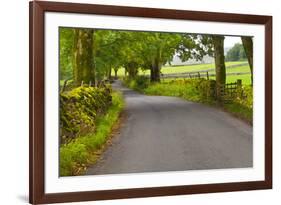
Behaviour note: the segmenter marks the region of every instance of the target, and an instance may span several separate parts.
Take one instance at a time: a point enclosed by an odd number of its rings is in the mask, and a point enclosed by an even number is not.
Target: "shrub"
[[[232,103],[223,105],[225,106],[223,107],[230,112],[236,115],[252,124],[253,118],[253,90],[251,86],[243,86],[237,89],[237,93],[235,97],[232,102]]]
[[[140,91],[141,91],[146,88],[148,87],[150,82],[148,77],[146,76],[137,76],[133,79],[129,79],[131,78],[127,77],[123,79],[123,83],[130,88]]]
[[[253,90],[251,86],[243,86],[237,89],[237,95],[235,99],[234,98],[234,102],[235,102],[244,106],[251,109],[253,108]]]
[[[204,79],[185,79],[181,80],[174,80],[164,83],[157,83],[151,84],[146,88],[142,89],[142,92],[149,95],[153,95],[174,96],[181,97],[185,99],[197,102],[205,102],[210,103],[212,102],[214,98],[214,94],[211,92],[212,82]]]

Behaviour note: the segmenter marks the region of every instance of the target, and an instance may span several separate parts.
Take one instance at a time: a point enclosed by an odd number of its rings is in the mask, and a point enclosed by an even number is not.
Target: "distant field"
[[[237,81],[237,79],[241,79],[242,80],[242,84],[245,85],[250,85],[251,83],[251,81],[250,74],[246,74],[244,75],[240,75],[226,76],[226,82],[228,83],[232,83]],[[172,79],[163,79],[162,82],[168,82],[176,79],[170,78]],[[177,78],[176,80],[182,80],[185,78]],[[211,79],[215,79],[215,77],[213,76],[211,77],[209,78]]]
[[[191,65],[179,66],[175,66],[163,67],[161,70],[162,73],[165,74],[173,73],[190,72],[209,69],[215,68],[215,65],[213,64],[199,64],[197,65]],[[246,71],[244,69],[250,68],[247,66],[243,66],[240,68],[241,67],[235,68],[231,68],[231,72],[242,72]],[[240,64],[247,63],[246,61],[238,61],[236,62],[226,62],[226,67],[228,66]]]
[[[215,64],[199,64],[197,65],[174,66],[170,66],[162,67],[161,71],[163,75],[168,74],[176,73],[191,72],[210,69],[215,68]],[[226,76],[226,79],[227,83],[236,82],[237,79],[241,79],[243,84],[247,85],[251,84],[250,74],[247,74],[243,75],[236,75]],[[249,65],[243,65],[245,66],[241,66],[233,68],[226,69],[226,73],[251,72],[250,71]],[[226,67],[233,65],[235,65],[247,63],[247,61],[237,61],[235,62],[226,62]],[[118,76],[120,76],[121,77],[125,75],[124,70],[123,68],[118,70]],[[147,70],[145,72],[141,71],[140,70],[140,74],[144,74],[149,75],[151,71]],[[215,73],[215,71],[209,71],[209,75]],[[211,75],[210,79],[215,79],[215,77]],[[169,81],[174,79],[166,79],[163,81]]]
[[[240,79],[242,80],[242,84],[245,85],[250,85],[251,83],[251,76],[250,74],[247,74],[243,75],[236,75],[226,76],[226,82],[229,83],[235,82],[238,80],[236,79]],[[212,80],[212,78],[215,79],[215,77],[211,77]]]
[[[194,65],[176,66],[168,66],[162,67],[161,72],[164,74],[175,73],[190,72],[209,69],[215,68],[215,65],[213,64],[196,64],[198,65]],[[249,66],[240,66],[242,67],[232,68],[231,68],[229,72],[248,72],[249,70]],[[240,64],[247,63],[247,61],[237,61],[235,62],[226,62],[226,66],[228,66]],[[125,75],[125,71],[124,68],[120,68],[118,71],[118,76],[123,76]],[[145,74],[149,75],[150,74],[150,70],[145,70],[147,71],[140,71],[140,74]]]

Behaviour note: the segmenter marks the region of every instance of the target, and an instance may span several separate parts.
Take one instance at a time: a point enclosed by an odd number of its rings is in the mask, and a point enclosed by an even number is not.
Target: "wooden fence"
[[[181,73],[165,74],[161,74],[161,80],[170,79],[189,79],[187,78],[192,79],[205,78],[209,80],[210,78],[215,76],[215,73],[211,73],[208,71],[201,71],[199,72],[191,72]],[[249,72],[233,72],[231,73],[226,73],[227,76],[240,75],[252,74]]]
[[[177,73],[161,74],[161,78],[162,80],[169,79],[184,79],[189,78],[193,79],[200,78],[205,78],[209,80],[210,78],[215,76],[215,69],[213,68],[209,68],[207,69],[195,71],[185,72]],[[238,64],[227,66],[226,68],[228,71],[232,69],[234,69],[238,67],[248,65],[248,63],[240,63],[242,64]],[[225,74],[228,76],[231,75],[241,75],[250,74],[250,72],[229,72]]]
[[[220,92],[220,95],[221,99],[224,103],[228,103],[232,101],[234,98],[238,97],[242,98],[246,98],[247,96],[243,93],[242,86],[242,80],[240,79],[239,78],[236,82],[232,83],[228,83],[220,86],[218,89],[216,87],[215,95],[216,99],[218,97],[218,93],[216,92]]]

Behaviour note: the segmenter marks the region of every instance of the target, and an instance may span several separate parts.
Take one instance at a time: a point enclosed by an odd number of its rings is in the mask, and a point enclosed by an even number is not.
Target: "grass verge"
[[[60,146],[60,176],[67,176],[80,175],[84,173],[88,165],[95,163],[98,158],[100,151],[108,139],[109,136],[114,125],[118,122],[119,116],[124,106],[124,102],[122,94],[119,92],[112,92],[112,104],[109,108],[106,114],[98,118],[96,124],[97,128],[95,133],[90,133],[86,135],[77,137],[76,139],[67,144]]]
[[[148,95],[152,95],[171,96],[180,97],[184,99],[196,102],[202,102],[206,101],[202,98],[201,97],[199,91],[191,84],[179,84],[171,82],[172,83],[155,83],[151,84],[146,88],[142,90],[143,93]]]
[[[235,102],[228,104],[224,104],[223,106],[224,110],[243,120],[252,125],[253,117],[253,112],[252,108],[247,107]]]

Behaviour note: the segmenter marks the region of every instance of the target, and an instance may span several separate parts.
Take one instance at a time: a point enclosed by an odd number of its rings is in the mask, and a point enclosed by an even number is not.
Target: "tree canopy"
[[[252,54],[251,39],[244,39],[243,44],[235,44],[224,57],[224,40],[223,36],[199,34],[177,33],[155,32],[131,31],[121,31],[111,30],[71,28],[60,28],[60,80],[72,79],[78,86],[82,81],[85,83],[93,83],[105,79],[111,79],[111,71],[115,70],[115,77],[119,68],[124,68],[130,79],[134,78],[138,73],[140,69],[145,70],[150,70],[150,78],[151,82],[159,82],[162,66],[172,61],[176,54],[183,62],[191,59],[202,60],[204,56],[209,55],[215,57],[216,75],[216,80],[218,85],[225,83],[225,67],[224,62],[228,60],[235,61],[248,58],[251,62]],[[248,48],[248,56],[246,56],[244,47]]]
[[[227,52],[226,57],[226,59],[224,60],[229,61],[238,61],[245,60],[246,58],[246,56],[243,45],[239,43],[237,43]]]
[[[61,27],[59,30],[59,42],[60,50],[59,48],[60,56],[60,61],[59,59],[60,65],[60,70],[59,68],[60,75],[60,79],[70,79],[73,77],[72,68],[72,58],[74,35],[74,29],[69,28],[65,28]]]
[[[140,32],[122,31],[106,30],[82,29],[60,28],[60,79],[67,79],[71,78],[79,84],[83,80],[87,83],[90,81],[101,80],[105,78],[111,78],[111,69],[117,70],[123,66],[130,77],[135,77],[140,69],[151,71],[151,81],[159,81],[161,68],[163,65],[172,61],[174,55],[177,54],[184,62],[191,58],[201,59],[206,52],[203,47],[197,43],[203,39],[203,36],[185,34],[181,34],[157,32]]]

